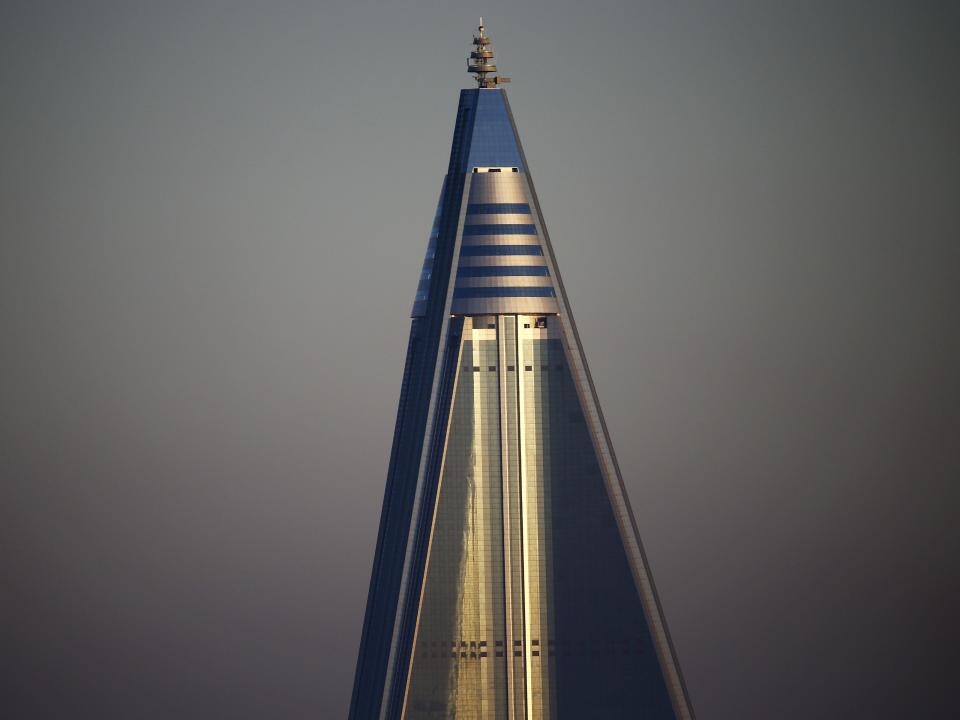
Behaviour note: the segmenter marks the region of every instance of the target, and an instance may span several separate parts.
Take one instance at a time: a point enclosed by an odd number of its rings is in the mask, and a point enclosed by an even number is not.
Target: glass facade
[[[473,167],[518,167],[520,171],[524,171],[524,162],[517,138],[514,133],[505,94],[502,90],[472,90],[468,92],[474,108],[475,118],[469,155],[460,172],[470,172]]]
[[[441,190],[441,196],[438,203],[430,233],[426,253],[417,288],[412,315],[416,316],[422,314],[425,308],[429,293],[439,234],[442,207],[446,182],[444,182],[444,186]]]
[[[539,582],[530,597],[532,643],[540,633],[540,663],[533,656],[533,676],[540,684],[545,717],[673,718],[671,705],[604,482],[558,329],[558,319],[550,316],[541,330],[534,323],[520,322],[523,412],[524,482],[529,486],[532,574]]]
[[[407,719],[471,718],[673,718],[672,709],[569,366],[555,317],[503,316],[465,317],[452,407],[430,543],[404,714]]]
[[[403,717],[415,719],[511,717],[533,718],[673,718],[670,702],[568,363],[555,317],[499,316],[465,318],[454,393]]]
[[[417,288],[393,446],[350,712],[350,720],[488,720],[572,720],[595,719],[692,720],[693,716],[623,489],[504,92],[500,88],[461,91],[448,165]]]
[[[530,214],[530,206],[526,203],[469,203],[467,209],[467,215],[484,214]]]

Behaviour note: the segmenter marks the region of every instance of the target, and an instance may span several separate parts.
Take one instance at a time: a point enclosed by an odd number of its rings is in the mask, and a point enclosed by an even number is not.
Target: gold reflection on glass
[[[464,325],[455,388],[429,552],[405,712],[407,718],[507,718],[506,664],[503,643],[505,635],[503,527],[500,443],[499,361],[496,329],[467,319]]]
[[[645,707],[645,688],[633,679],[659,673],[647,649],[643,618],[564,350],[557,316],[488,315],[465,317],[418,617],[403,716],[412,719],[464,718],[518,720],[547,720],[585,705],[613,719],[629,708]]]

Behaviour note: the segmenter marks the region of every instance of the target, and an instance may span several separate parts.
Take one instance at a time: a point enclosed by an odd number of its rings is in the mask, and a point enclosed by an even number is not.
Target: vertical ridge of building
[[[350,710],[351,720],[433,719],[463,717],[544,720],[567,717],[646,718],[653,720],[689,720],[693,714],[563,285],[507,97],[482,19],[467,63],[478,87],[461,90],[448,163],[411,314],[411,330]]]

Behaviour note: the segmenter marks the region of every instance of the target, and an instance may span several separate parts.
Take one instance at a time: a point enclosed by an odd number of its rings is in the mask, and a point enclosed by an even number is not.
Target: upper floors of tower
[[[416,317],[425,313],[433,292],[433,302],[444,302],[451,292],[450,313],[456,315],[509,314],[553,314],[559,311],[549,251],[543,239],[542,222],[530,192],[526,176],[513,166],[491,168],[487,166],[471,170],[466,179],[466,202],[461,204],[454,237],[442,237],[440,218],[444,204],[442,198],[430,237],[412,314]],[[453,243],[453,253],[437,254],[439,243]],[[449,273],[438,267],[442,255],[451,265]],[[445,288],[435,287],[437,277],[449,278]]]

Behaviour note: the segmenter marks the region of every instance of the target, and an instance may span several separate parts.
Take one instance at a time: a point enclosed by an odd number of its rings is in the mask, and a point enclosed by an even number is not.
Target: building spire
[[[509,83],[511,78],[499,76],[488,77],[491,73],[496,73],[497,69],[496,65],[493,61],[494,54],[490,39],[485,33],[485,27],[481,16],[478,28],[478,33],[474,35],[472,43],[474,47],[469,56],[468,67],[468,72],[475,74],[475,78],[480,88],[495,88],[498,84]]]

